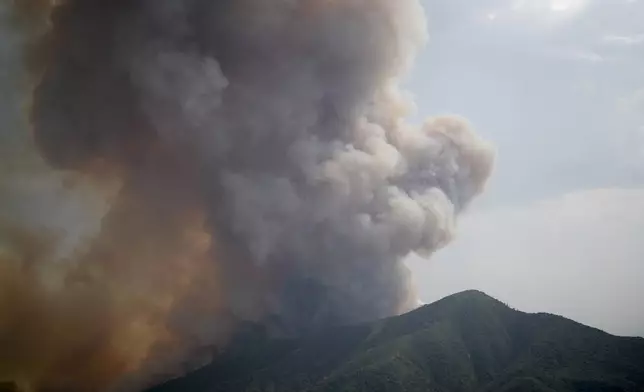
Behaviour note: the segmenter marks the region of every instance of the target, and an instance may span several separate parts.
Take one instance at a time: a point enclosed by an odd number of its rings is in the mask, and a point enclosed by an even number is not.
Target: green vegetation
[[[619,392],[644,391],[644,339],[616,337],[558,316],[546,314],[527,314],[511,309],[500,302],[480,292],[470,291],[451,296],[407,314],[365,325],[334,328],[300,340],[269,340],[256,328],[248,331],[213,363],[186,376],[153,388],[148,392],[324,392],[328,391],[367,392],[470,392]]]

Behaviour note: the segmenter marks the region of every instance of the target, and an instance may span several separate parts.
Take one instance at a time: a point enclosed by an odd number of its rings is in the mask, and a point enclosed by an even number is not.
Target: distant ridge
[[[374,392],[476,392],[644,392],[644,339],[617,337],[558,316],[543,313],[529,314],[514,310],[497,300],[479,291],[471,290],[452,295],[403,315],[362,325],[333,328],[309,337],[295,340],[270,340],[257,332],[249,332],[206,367],[151,389],[147,392],[321,392],[325,391]]]

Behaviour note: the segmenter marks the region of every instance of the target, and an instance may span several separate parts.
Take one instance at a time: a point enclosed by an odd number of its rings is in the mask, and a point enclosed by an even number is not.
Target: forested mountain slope
[[[644,339],[617,337],[561,317],[547,314],[528,314],[514,310],[481,292],[470,291],[456,294],[407,314],[364,325],[334,328],[299,340],[273,340],[265,338],[259,327],[240,336],[227,352],[221,355],[211,364],[186,376],[153,388],[148,392],[166,392],[353,391],[376,392],[383,391],[488,392],[644,391]]]

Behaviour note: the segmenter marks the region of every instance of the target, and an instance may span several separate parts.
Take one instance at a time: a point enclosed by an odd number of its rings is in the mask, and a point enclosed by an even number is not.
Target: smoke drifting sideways
[[[492,169],[494,157],[491,147],[473,133],[465,120],[455,117],[433,117],[418,128],[404,121],[414,105],[398,85],[426,40],[425,14],[417,0],[14,0],[14,10],[25,39],[20,53],[30,76],[26,94],[29,108],[29,126],[2,123],[3,140],[23,131],[32,134],[31,152],[39,163],[29,168],[4,162],[0,188],[0,380],[12,380],[28,391],[91,391],[134,390],[206,360],[199,354],[223,347],[241,321],[264,322],[274,333],[297,334],[336,324],[354,323],[397,314],[416,306],[415,292],[403,260],[411,252],[431,253],[450,242],[456,217],[482,189]]]

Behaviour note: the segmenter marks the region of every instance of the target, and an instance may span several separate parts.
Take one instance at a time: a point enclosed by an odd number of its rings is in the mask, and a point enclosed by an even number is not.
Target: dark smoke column
[[[31,114],[36,144],[44,157],[55,168],[75,171],[101,182],[107,171],[125,184],[106,219],[113,228],[132,221],[146,229],[137,231],[148,249],[183,232],[184,216],[205,214],[212,243],[208,254],[217,271],[215,285],[227,315],[237,320],[276,320],[284,331],[296,333],[333,324],[357,322],[396,314],[413,307],[416,300],[402,259],[412,252],[430,254],[450,241],[455,218],[482,189],[492,169],[493,151],[472,132],[464,120],[452,117],[432,118],[420,127],[406,123],[412,103],[397,85],[425,40],[424,11],[417,0],[65,0],[51,8],[51,28],[32,57],[39,60]],[[190,303],[177,302],[170,317],[181,314]],[[149,268],[166,269],[163,259]]]

